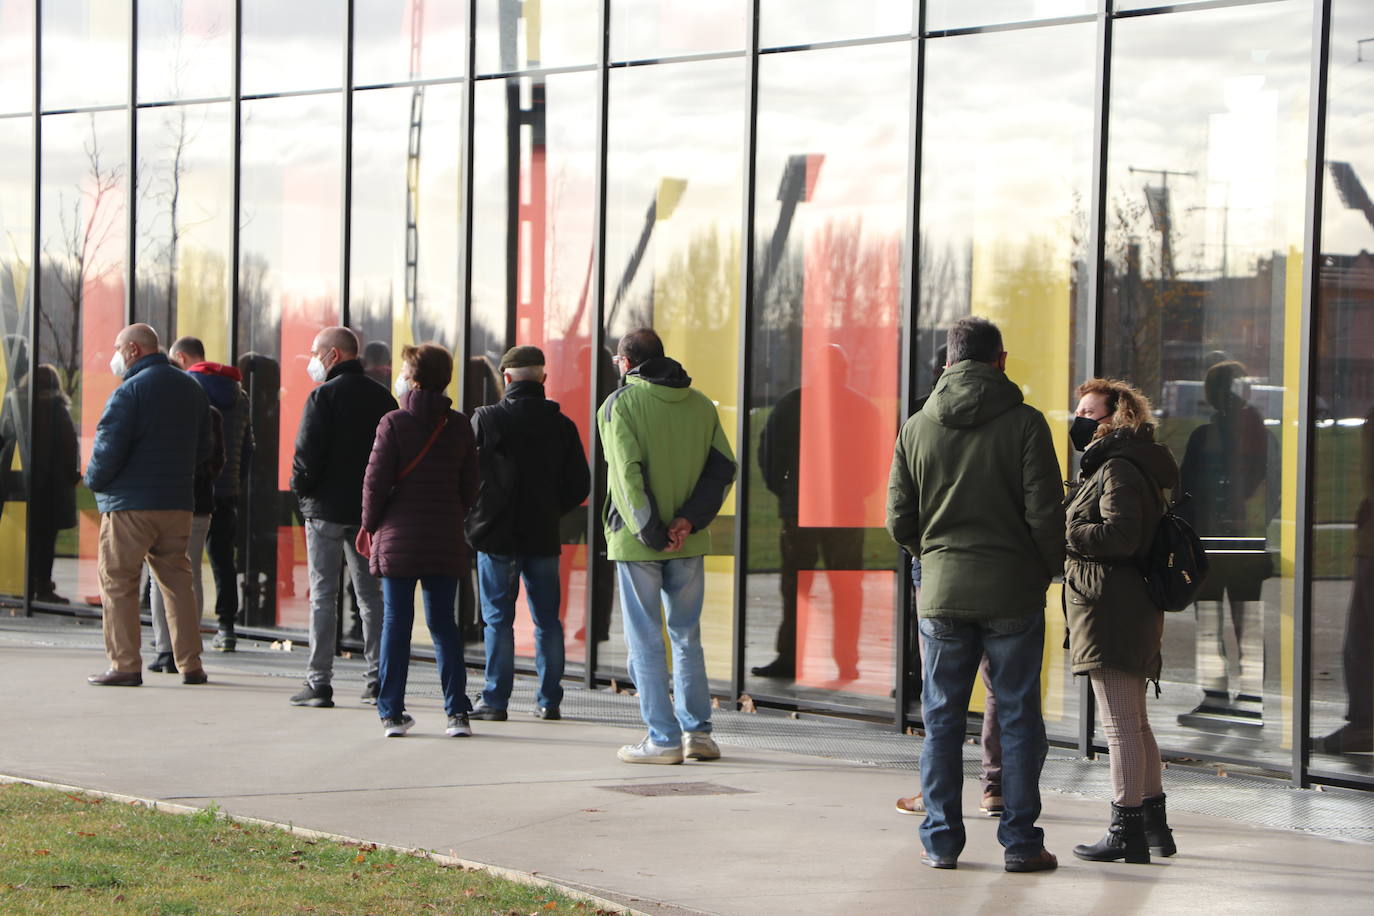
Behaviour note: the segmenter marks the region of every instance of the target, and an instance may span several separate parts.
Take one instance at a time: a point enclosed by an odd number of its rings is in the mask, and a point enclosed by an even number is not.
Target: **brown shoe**
[[[980,808],[981,812],[991,817],[1000,817],[1004,812],[1004,806],[1003,799],[999,791],[997,794],[984,794],[982,800]]]
[[[208,683],[208,677],[206,673],[203,669],[197,669],[183,673],[183,684],[190,685],[202,685]]]
[[[97,686],[136,687],[143,685],[141,672],[121,672],[114,669],[110,669],[102,674],[92,675],[87,678],[89,684]]]
[[[1039,853],[1027,858],[1012,858],[1008,857],[1005,861],[1005,871],[1010,872],[1024,873],[1057,869],[1057,857],[1042,847]]]
[[[925,811],[922,794],[918,793],[917,795],[910,797],[902,797],[898,799],[895,804],[895,808],[899,813],[911,815],[924,814]]]

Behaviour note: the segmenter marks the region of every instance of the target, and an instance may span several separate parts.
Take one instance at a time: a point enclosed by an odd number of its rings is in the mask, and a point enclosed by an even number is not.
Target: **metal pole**
[[[125,324],[132,324],[135,319],[137,220],[139,185],[139,171],[137,135],[137,65],[138,31],[138,0],[130,0],[127,109],[128,121],[128,166],[126,262],[125,268],[126,286],[125,309]],[[171,340],[166,340],[164,344],[170,346]]]
[[[342,202],[341,225],[341,249],[339,283],[340,297],[339,309],[340,323],[347,327],[351,327],[350,276],[351,252],[351,204],[353,136],[353,81],[355,13],[355,0],[348,0],[345,13],[345,45],[343,57],[342,92],[343,121],[342,126],[342,173],[341,190]]]
[[[40,351],[41,261],[42,143],[42,111],[41,104],[42,0],[33,0],[33,49],[31,199],[31,245],[27,295],[30,305],[28,319],[29,326],[30,370],[38,364]],[[29,576],[28,552],[33,548],[33,516],[31,503],[25,507],[25,542],[23,578],[23,609],[25,618],[33,615],[32,601],[33,584]],[[31,482],[34,451],[32,437],[32,420],[35,402],[34,385],[28,385],[26,409],[30,420],[25,431],[29,439],[29,462],[23,470]],[[25,489],[31,493],[31,486]]]
[[[1331,0],[1313,0],[1312,48],[1313,52],[1309,102],[1308,170],[1306,187],[1299,356],[1304,362],[1299,383],[1298,439],[1296,477],[1299,489],[1294,523],[1297,541],[1294,567],[1295,609],[1293,655],[1292,783],[1301,789],[1308,786],[1310,711],[1311,579],[1310,558],[1312,554],[1311,503],[1314,498],[1314,442],[1316,349],[1321,267],[1321,232],[1325,163],[1325,143]]]

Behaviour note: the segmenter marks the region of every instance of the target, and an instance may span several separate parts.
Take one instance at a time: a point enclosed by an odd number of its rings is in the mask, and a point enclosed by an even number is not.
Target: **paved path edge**
[[[229,814],[220,810],[217,816],[226,820],[248,825],[265,826],[309,839],[322,839],[351,844],[365,844],[417,857],[422,857],[441,865],[485,872],[500,878],[524,885],[555,890],[570,897],[596,906],[600,909],[623,916],[653,916],[623,902],[609,898],[535,874],[422,849],[411,848],[353,837],[260,818]],[[75,786],[8,774],[0,772],[0,784],[26,784],[41,788],[89,795],[129,804],[135,804],[175,814],[188,815],[203,812],[204,808],[79,786]],[[660,906],[669,908],[673,905],[654,901]]]

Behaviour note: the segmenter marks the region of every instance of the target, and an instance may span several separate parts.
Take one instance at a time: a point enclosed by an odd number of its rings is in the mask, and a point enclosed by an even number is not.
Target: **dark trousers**
[[[217,501],[211,517],[207,545],[207,550],[217,593],[215,610],[220,629],[232,629],[239,609],[238,573],[235,556],[237,533],[237,506],[234,500]]]
[[[815,570],[823,557],[827,570],[862,570],[863,528],[812,528],[798,526],[796,519],[783,517],[780,535],[782,617],[776,640],[776,648],[779,658],[794,663],[797,652],[796,640],[799,570]],[[842,586],[832,581],[833,644],[832,654],[841,672],[852,672],[858,661],[859,626],[862,610],[862,593],[847,583]]]
[[[28,545],[29,588],[31,595],[45,595],[53,590],[52,574],[55,556],[55,543],[59,532],[57,528],[50,524],[50,519],[40,517],[36,513],[31,522],[33,533]]]
[[[1370,653],[1374,640],[1374,557],[1356,556],[1355,561],[1355,575],[1348,613],[1343,649],[1344,680],[1348,695],[1347,720],[1359,728],[1369,728],[1374,725],[1374,667],[1371,663]]]

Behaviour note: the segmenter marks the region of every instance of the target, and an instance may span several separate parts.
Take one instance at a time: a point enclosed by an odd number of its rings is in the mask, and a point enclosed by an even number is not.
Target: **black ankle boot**
[[[1073,850],[1075,856],[1083,860],[1105,862],[1122,860],[1134,864],[1148,864],[1150,860],[1150,849],[1145,840],[1143,807],[1124,807],[1112,804],[1112,820],[1103,838],[1097,844],[1076,846]]]
[[[159,652],[154,662],[148,665],[148,670],[173,674],[178,673],[172,652]]]
[[[1166,807],[1166,795],[1161,794],[1152,798],[1143,799],[1143,819],[1146,842],[1152,854],[1167,857],[1175,855],[1177,848],[1167,822]]]

